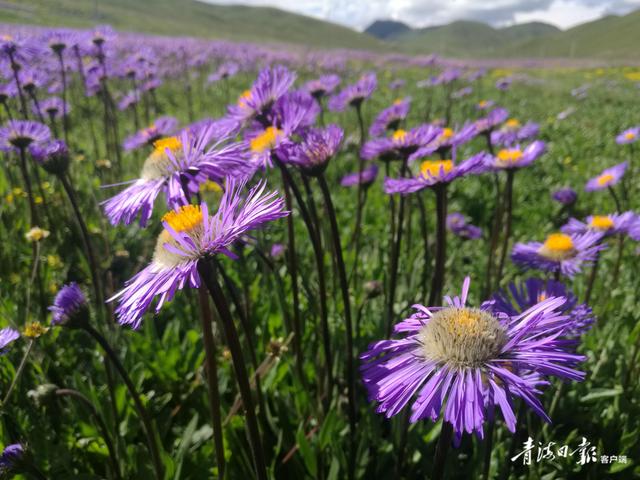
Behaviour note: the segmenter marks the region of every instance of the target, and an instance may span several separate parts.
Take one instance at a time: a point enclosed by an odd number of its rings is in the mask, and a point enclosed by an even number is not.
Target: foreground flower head
[[[475,174],[482,173],[485,169],[486,158],[488,154],[481,152],[457,164],[452,160],[448,159],[442,160],[426,160],[421,163],[419,172],[414,178],[386,178],[384,184],[384,189],[387,194],[401,194],[405,195],[442,184],[447,184],[458,178],[470,174]]]
[[[515,263],[526,267],[560,274],[571,277],[580,272],[582,264],[594,261],[597,257],[598,252],[606,248],[600,242],[603,236],[601,232],[588,232],[583,234],[573,235],[562,233],[554,233],[549,235],[544,243],[537,242],[521,243],[515,244],[512,251],[512,259]]]
[[[377,87],[377,78],[374,72],[363,74],[356,83],[346,87],[339,93],[330,98],[328,104],[329,109],[333,111],[344,111],[348,106],[359,107],[365,99],[369,98]]]
[[[512,315],[507,312],[491,312],[485,304],[479,309],[466,306],[470,280],[468,276],[464,282],[461,297],[445,297],[446,305],[442,307],[427,307],[414,304],[415,314],[394,326],[394,332],[402,336],[398,339],[384,340],[370,344],[368,351],[361,355],[363,381],[368,391],[370,400],[378,403],[377,412],[389,417],[396,415],[415,397],[411,410],[410,422],[428,418],[435,422],[442,414],[443,420],[452,424],[457,438],[464,433],[475,433],[482,439],[484,422],[492,417],[495,405],[499,407],[510,431],[515,431],[516,419],[513,409],[514,398],[519,397],[537,414],[545,420],[550,421],[537,397],[543,374],[574,380],[583,380],[584,374],[572,368],[585,358],[563,350],[562,343],[555,338],[568,318],[557,310],[566,302],[564,298],[547,298],[520,314]]]
[[[340,76],[333,74],[326,74],[328,75],[323,75],[316,79],[308,81],[303,88],[315,98],[318,100],[333,92],[340,83]]]
[[[361,158],[367,160],[371,160],[378,158],[383,161],[406,160],[412,160],[416,153],[423,147],[434,141],[442,132],[440,128],[432,125],[424,124],[410,130],[396,129],[390,137],[385,137],[369,140],[363,146],[360,153]]]
[[[536,140],[523,149],[519,145],[502,149],[498,151],[496,155],[488,158],[487,166],[493,169],[500,170],[507,170],[520,168],[528,166],[540,157],[546,151],[546,144],[542,141]]]
[[[159,312],[164,303],[172,299],[176,291],[188,286],[196,289],[201,284],[197,268],[198,261],[205,257],[222,254],[235,258],[230,249],[234,243],[249,231],[261,227],[266,223],[286,216],[283,199],[277,197],[277,192],[264,193],[266,185],[264,181],[253,187],[244,197],[243,192],[246,182],[229,178],[226,182],[226,190],[221,198],[218,210],[214,215],[210,215],[206,203],[199,205],[186,205],[166,214],[162,221],[164,228],[158,239],[151,263],[126,283],[125,287],[108,301],[119,300],[118,305],[115,311],[120,323],[139,327],[144,314],[151,306],[155,298],[159,297],[154,312]]]
[[[399,128],[401,123],[407,116],[409,112],[411,99],[409,97],[397,100],[389,107],[380,112],[371,125],[369,132],[370,137],[379,137],[385,134],[387,130],[395,130]]]
[[[619,134],[616,138],[616,143],[621,145],[624,144],[630,144],[636,142],[640,136],[640,127],[634,127],[626,130]]]
[[[162,116],[157,119],[149,126],[126,138],[123,143],[124,150],[128,151],[136,149],[146,145],[152,146],[159,139],[170,135],[174,133],[178,125],[178,121],[174,117],[166,116]]]
[[[501,291],[493,295],[492,299],[487,304],[488,308],[495,313],[504,312],[512,316],[520,314],[542,301],[552,297],[565,298],[565,303],[558,309],[569,317],[562,328],[562,336],[578,336],[589,330],[595,321],[595,317],[591,308],[586,303],[579,303],[578,298],[562,282],[553,280],[545,280],[537,278],[530,278],[519,284],[511,283],[506,291]],[[545,328],[541,323],[538,327]]]
[[[57,175],[63,175],[67,170],[70,162],[70,158],[68,148],[64,140],[55,140],[51,140],[41,144],[33,144],[30,148],[30,152],[34,160],[44,168],[48,172]]]
[[[283,162],[298,165],[307,175],[316,175],[323,172],[326,168],[330,159],[334,157],[339,150],[344,136],[343,130],[336,125],[330,125],[325,128],[311,128],[304,130],[301,136],[303,140],[299,143],[293,144],[286,146],[278,151],[278,156]]]
[[[580,234],[590,232],[601,232],[604,236],[608,236],[620,233],[626,233],[635,218],[635,214],[631,211],[620,214],[598,215],[592,215],[587,217],[585,223],[574,218],[570,218],[567,224],[560,228],[562,232],[568,234]]]
[[[340,184],[344,187],[349,187],[356,186],[360,184],[364,186],[370,186],[375,180],[377,176],[379,169],[378,165],[374,164],[370,164],[370,165],[366,167],[360,172],[350,173],[344,176],[341,180]]]
[[[629,162],[625,161],[612,167],[605,169],[597,176],[588,181],[585,187],[585,191],[595,191],[604,189],[616,185],[624,175]]]
[[[452,149],[470,141],[477,135],[476,128],[473,123],[469,123],[457,130],[447,127],[443,128],[440,134],[433,141],[417,150],[411,157],[412,160],[423,158],[436,153],[443,157],[449,156]]]
[[[140,225],[145,226],[150,218],[156,198],[160,193],[164,191],[167,206],[171,208],[188,203],[190,195],[196,194],[199,190],[199,186],[207,180],[220,181],[227,176],[234,175],[244,176],[250,172],[243,146],[238,143],[229,143],[226,136],[218,137],[215,125],[211,124],[194,134],[184,130],[179,136],[160,139],[154,143],[154,149],[144,163],[139,178],[135,180],[126,189],[102,203],[105,213],[113,225],[123,223],[127,225],[133,222],[136,217],[140,214]]]
[[[4,127],[0,128],[0,150],[25,149],[35,143],[43,143],[50,139],[51,133],[48,126],[38,122],[25,120],[9,120]]]
[[[17,443],[8,445],[5,447],[0,455],[0,474],[5,475],[11,475],[18,472],[19,466],[25,455],[24,447],[21,444]]]
[[[88,320],[89,312],[86,297],[76,282],[65,285],[60,289],[55,298],[53,304],[49,309],[52,313],[51,325],[56,326],[73,326],[78,325]]]
[[[6,327],[0,330],[0,354],[3,354],[7,352],[8,346],[20,337],[20,333],[16,330],[10,327]]]

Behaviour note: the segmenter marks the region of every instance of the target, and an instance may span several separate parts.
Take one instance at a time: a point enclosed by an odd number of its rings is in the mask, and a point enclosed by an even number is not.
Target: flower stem
[[[149,449],[152,459],[156,479],[159,480],[163,478],[163,467],[157,442],[156,443],[157,434],[154,427],[135,387],[126,370],[115,352],[105,338],[97,330],[87,323],[81,327],[100,344],[120,375],[134,402],[135,407],[139,417],[142,422]]]
[[[212,324],[213,318],[206,290],[204,286],[200,286],[198,291],[200,306],[200,317],[203,334],[203,341],[205,349],[205,359],[209,393],[209,406],[212,419],[214,447],[216,455],[218,471],[218,478],[223,479],[225,475],[225,463],[221,416],[220,397],[218,385],[218,380],[216,354],[215,343],[213,335]]]
[[[493,419],[488,422],[485,445],[484,454],[483,476],[483,480],[489,480],[490,476],[491,458],[492,449],[494,436],[495,424],[495,419]]]
[[[595,282],[600,260],[600,252],[596,253],[596,257],[592,267],[588,281],[587,289],[585,295],[585,303],[589,305],[589,303]]]
[[[257,419],[254,408],[249,379],[236,328],[231,315],[227,301],[216,277],[216,273],[209,259],[205,258],[198,261],[198,270],[202,280],[209,292],[220,316],[231,355],[238,385],[243,404],[245,408],[247,425],[251,447],[254,459],[257,478],[261,480],[267,480],[267,472]]]
[[[33,348],[34,343],[34,339],[31,339],[23,356],[17,370],[7,391],[4,397],[0,406],[4,409],[23,372],[25,368],[27,360]]]
[[[501,280],[509,245],[510,238],[512,230],[513,193],[513,185],[515,173],[515,170],[509,169],[507,172],[507,176],[504,195],[504,200],[506,219],[505,231],[504,234],[500,259],[496,277],[496,282],[495,286],[498,287]]]
[[[451,443],[453,435],[453,425],[450,423],[443,420],[442,427],[439,438],[434,459],[434,465],[432,477],[432,480],[442,480],[444,477],[447,453]]]
[[[71,389],[58,389],[54,392],[57,396],[62,397],[66,396],[78,400],[84,405],[85,405],[94,419],[101,433],[108,450],[111,468],[116,479],[122,479],[120,471],[115,448],[109,432],[103,419],[95,407],[89,399],[79,391]]]
[[[435,302],[441,300],[443,290],[445,275],[446,249],[446,227],[447,205],[447,195],[446,184],[435,186],[436,200],[436,215],[437,219],[436,238],[436,253],[434,274],[432,278],[432,282],[428,305],[435,305]]]
[[[323,174],[317,177],[324,199],[325,205],[330,222],[332,233],[333,244],[342,296],[345,320],[346,340],[346,374],[348,389],[348,413],[350,426],[351,440],[351,467],[353,467],[355,444],[355,432],[357,419],[356,417],[354,363],[353,354],[353,331],[350,304],[349,288],[343,256],[339,230],[336,215],[328,185]]]

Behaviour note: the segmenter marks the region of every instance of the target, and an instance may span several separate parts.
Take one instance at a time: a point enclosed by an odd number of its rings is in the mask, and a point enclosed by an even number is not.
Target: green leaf
[[[316,476],[317,470],[317,466],[316,457],[305,435],[304,429],[300,428],[296,434],[296,438],[300,453],[302,457],[304,463],[313,478],[317,477]]]
[[[591,392],[583,397],[580,401],[584,403],[599,399],[606,398],[614,397],[619,395],[623,392],[622,387],[609,388],[611,389],[603,388],[593,388]]]

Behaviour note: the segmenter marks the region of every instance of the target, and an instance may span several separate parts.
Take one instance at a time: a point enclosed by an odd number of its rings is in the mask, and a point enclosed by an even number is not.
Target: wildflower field
[[[485,64],[351,51],[318,52],[215,41],[124,34],[103,26],[87,31],[3,26],[0,42],[0,350],[0,477],[45,479],[404,479],[628,479],[640,477],[640,319],[637,303],[640,226],[638,85],[640,70],[628,67],[562,68],[541,63]]]

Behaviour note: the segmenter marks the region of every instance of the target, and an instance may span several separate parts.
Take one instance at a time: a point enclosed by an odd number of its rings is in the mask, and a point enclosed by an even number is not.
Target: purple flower
[[[250,89],[244,92],[239,98],[236,104],[228,107],[228,111],[227,118],[241,125],[245,125],[252,120],[261,117],[266,117],[274,103],[283,96],[293,84],[297,75],[282,65],[277,66],[265,68],[259,73],[257,78]]]
[[[407,159],[411,160],[416,152],[422,147],[432,142],[442,133],[441,129],[432,125],[424,124],[407,131],[401,129],[397,130],[389,137],[379,138],[367,141],[363,146],[360,153],[361,157],[366,160],[371,160],[377,158],[383,161],[389,161]]]
[[[405,86],[407,82],[403,79],[398,78],[390,82],[388,86],[390,90],[397,90]]]
[[[570,205],[574,203],[577,199],[577,193],[572,188],[566,187],[567,188],[562,188],[552,193],[552,199],[564,205]]]
[[[475,126],[477,134],[490,134],[496,126],[502,123],[507,119],[508,115],[508,111],[503,108],[495,108],[485,117],[479,119],[475,121]]]
[[[145,226],[150,218],[155,200],[160,193],[164,191],[167,207],[172,208],[189,203],[189,196],[198,193],[200,184],[209,179],[218,182],[228,176],[246,176],[254,170],[247,160],[244,144],[236,143],[228,143],[229,137],[223,135],[219,137],[214,124],[210,124],[197,132],[184,131],[177,137],[169,137],[156,141],[154,150],[145,161],[139,178],[132,181],[130,185],[121,192],[102,203],[105,213],[113,225],[120,223],[129,224],[140,214],[140,226]]]
[[[451,160],[427,160],[421,163],[420,171],[415,178],[397,178],[399,179],[386,178],[384,184],[384,189],[387,194],[400,194],[404,195],[412,193],[441,184],[447,184],[460,177],[470,174],[482,173],[485,169],[486,158],[488,154],[481,152],[458,164]]]
[[[447,229],[457,236],[464,239],[479,239],[482,235],[482,230],[478,227],[468,223],[463,214],[456,212],[454,212],[447,215],[446,222]]]
[[[309,81],[303,85],[303,89],[306,91],[318,100],[333,92],[341,82],[340,77],[334,74],[330,74],[326,75],[323,75],[316,79]]]
[[[606,236],[614,235],[620,233],[626,233],[629,227],[635,218],[635,214],[630,211],[621,214],[599,215],[591,215],[586,218],[586,222],[582,222],[574,218],[570,218],[567,224],[561,227],[561,231],[566,234],[581,234],[589,232],[598,232]]]
[[[42,143],[48,140],[51,136],[49,127],[39,122],[24,120],[9,120],[5,127],[0,128],[0,150],[11,150],[12,148],[21,149],[25,149],[34,143]]]
[[[475,106],[476,110],[483,111],[487,110],[495,105],[495,102],[492,100],[480,100]]]
[[[328,127],[320,129],[316,128],[310,128],[303,131],[301,143],[291,144],[286,145],[277,151],[278,157],[285,163],[289,163],[297,165],[308,175],[317,175],[323,172],[326,168],[330,159],[334,157],[340,148],[344,135],[343,130],[336,125],[329,125]]]
[[[218,69],[207,78],[207,83],[211,84],[216,82],[230,78],[234,76],[239,72],[240,68],[238,64],[234,62],[229,62],[222,63],[218,68]]]
[[[145,128],[126,138],[123,143],[124,150],[128,151],[133,150],[146,145],[153,145],[153,143],[163,137],[168,136],[174,133],[178,125],[178,121],[174,117],[166,116],[162,116],[155,120],[150,126]]]
[[[385,134],[387,130],[394,130],[398,129],[402,121],[405,119],[409,112],[411,99],[409,97],[394,101],[393,105],[381,111],[373,122],[368,133],[372,137],[379,137]]]
[[[187,286],[197,288],[201,284],[197,268],[198,261],[203,257],[220,254],[235,258],[230,249],[233,244],[249,231],[262,227],[266,223],[286,216],[283,199],[277,197],[277,192],[265,193],[265,182],[261,182],[250,190],[245,198],[241,193],[245,186],[245,181],[237,182],[233,179],[229,178],[217,212],[210,216],[206,202],[199,205],[186,205],[168,213],[163,218],[164,229],[158,239],[151,263],[126,283],[124,288],[108,301],[119,300],[116,312],[119,322],[138,329],[144,314],[151,306],[155,298],[159,297],[154,312],[159,312],[164,303],[171,300],[176,292]]]
[[[546,146],[544,142],[536,140],[523,149],[518,145],[513,147],[502,149],[494,156],[487,157],[487,167],[497,170],[522,168],[528,166],[540,157],[546,151]]]
[[[505,91],[509,89],[513,80],[509,77],[505,77],[497,80],[495,85],[498,90]]]
[[[18,443],[12,444],[6,446],[0,455],[0,472],[3,476],[13,473],[17,473],[16,471],[25,454],[24,448],[21,444]]]
[[[447,127],[443,128],[441,134],[434,140],[425,146],[420,148],[411,156],[411,160],[419,159],[437,153],[442,157],[448,155],[451,149],[459,146],[473,139],[477,134],[475,126],[472,122],[464,125],[461,129],[456,130]]]
[[[333,111],[343,111],[349,106],[357,107],[361,105],[364,100],[370,97],[377,86],[377,78],[375,73],[371,72],[363,75],[355,84],[347,86],[338,94],[330,98],[328,104],[329,109]]]
[[[76,282],[72,283],[65,285],[60,289],[55,298],[53,304],[49,309],[52,313],[51,325],[55,326],[76,326],[88,321],[89,313],[86,297]]]
[[[34,160],[39,164],[48,172],[57,175],[62,175],[67,171],[70,161],[69,152],[66,143],[62,140],[50,140],[43,144],[32,144],[29,149]]]
[[[281,259],[284,255],[286,249],[285,245],[278,243],[274,243],[271,248],[270,250],[270,254],[271,258],[277,260]]]
[[[371,164],[363,169],[361,173],[357,172],[348,174],[342,177],[340,184],[344,187],[350,187],[359,185],[360,183],[364,186],[370,186],[375,180],[377,176],[379,168],[376,164]]]
[[[61,98],[57,97],[50,97],[43,100],[40,104],[41,110],[49,116],[49,118],[54,119],[62,117],[63,114],[66,110],[67,116],[71,110],[71,106],[67,103],[65,104]],[[34,110],[35,112],[35,105]]]
[[[460,89],[452,93],[451,96],[454,99],[460,99],[470,95],[473,91],[473,88],[469,86]]]
[[[20,335],[18,331],[10,327],[6,327],[0,330],[0,355],[5,354],[9,345],[20,337]]]
[[[539,132],[539,124],[532,122],[528,122],[522,126],[517,119],[508,119],[500,129],[494,130],[491,134],[491,140],[492,144],[510,146],[518,142],[521,142],[537,136]]]
[[[597,258],[598,252],[607,247],[600,243],[603,236],[601,232],[590,232],[579,235],[569,235],[562,233],[554,233],[549,235],[544,243],[537,242],[521,243],[515,243],[512,252],[512,260],[516,263],[528,268],[557,273],[570,277],[580,272],[583,263],[591,263]]]
[[[491,311],[497,313],[504,312],[511,316],[517,316],[540,302],[552,297],[564,298],[565,302],[558,310],[569,317],[563,328],[562,336],[578,336],[589,330],[595,321],[595,317],[591,308],[587,305],[578,303],[578,298],[561,282],[553,280],[544,280],[536,278],[530,278],[520,284],[510,283],[508,291],[501,291],[495,294],[490,301],[486,302]],[[540,327],[545,327],[541,323]]]
[[[640,127],[634,127],[626,130],[619,134],[616,138],[616,143],[620,145],[625,144],[629,144],[633,143],[637,141],[640,134]]]
[[[389,418],[397,414],[412,400],[410,422],[428,418],[435,422],[442,412],[443,420],[452,424],[458,441],[463,433],[475,433],[482,439],[484,422],[492,418],[495,406],[499,407],[510,431],[515,432],[516,418],[513,409],[514,398],[519,397],[537,414],[546,421],[550,422],[538,397],[543,375],[581,381],[585,374],[573,368],[585,357],[563,350],[563,342],[556,338],[566,323],[567,317],[558,310],[565,302],[565,298],[550,298],[540,302],[520,314],[512,315],[508,312],[491,312],[485,304],[479,309],[465,306],[470,282],[468,276],[464,282],[461,297],[445,297],[446,305],[442,307],[427,307],[414,304],[415,314],[395,325],[394,330],[401,338],[380,341],[370,344],[367,352],[361,355],[361,372],[370,400],[378,404],[376,411]]]
[[[616,185],[624,175],[629,162],[625,161],[612,167],[605,169],[597,176],[589,180],[585,187],[586,192],[601,190]]]

